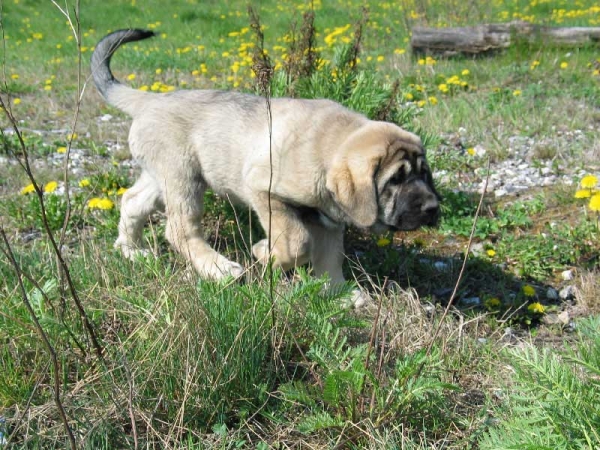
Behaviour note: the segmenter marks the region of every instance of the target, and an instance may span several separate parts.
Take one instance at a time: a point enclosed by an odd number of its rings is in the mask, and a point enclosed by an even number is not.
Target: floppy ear
[[[374,177],[376,170],[386,153],[385,146],[372,146],[364,148],[353,146],[335,155],[326,177],[326,187],[331,193],[336,203],[349,217],[353,223],[360,227],[367,228],[375,223],[378,213],[377,189]]]

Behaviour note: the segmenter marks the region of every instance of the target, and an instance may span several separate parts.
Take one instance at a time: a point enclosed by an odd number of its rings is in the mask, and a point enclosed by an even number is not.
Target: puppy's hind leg
[[[141,249],[143,228],[150,214],[156,211],[164,209],[160,188],[154,179],[146,172],[142,172],[140,177],[131,188],[124,193],[122,198],[119,224],[118,228],[119,234],[114,246],[121,249],[122,252],[127,258],[132,259],[139,254],[146,254],[147,251]]]

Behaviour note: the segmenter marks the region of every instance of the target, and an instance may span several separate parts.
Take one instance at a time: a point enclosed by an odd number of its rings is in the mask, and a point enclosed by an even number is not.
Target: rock
[[[437,261],[433,263],[435,269],[439,271],[446,271],[449,266],[449,264],[445,262],[441,261]]]
[[[478,306],[482,303],[479,297],[465,297],[467,298],[462,298],[460,301],[461,304],[467,307],[473,307]]]
[[[566,270],[561,273],[561,277],[564,281],[568,281],[573,280],[574,276],[573,270],[571,268],[570,270]]]
[[[553,288],[549,287],[546,293],[546,297],[550,300],[554,300],[554,301],[559,299],[559,294],[557,290]]]
[[[559,296],[561,300],[569,300],[573,298],[574,298],[575,292],[575,287],[572,285],[568,285],[570,286],[566,286],[559,291]]]

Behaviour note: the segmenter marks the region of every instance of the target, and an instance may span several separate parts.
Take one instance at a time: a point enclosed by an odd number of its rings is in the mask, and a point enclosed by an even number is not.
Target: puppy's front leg
[[[343,262],[345,258],[343,241],[344,233],[344,228],[328,228],[318,223],[308,224],[312,236],[311,255],[311,259],[315,275],[319,277],[327,273],[331,280],[331,284],[330,288],[333,289],[346,281],[343,275]],[[349,302],[352,306],[357,307],[363,306],[368,301],[368,296],[359,289],[354,289]]]
[[[193,188],[194,184],[190,183],[180,183],[169,186],[164,190],[166,194],[166,213],[167,217],[166,236],[171,245],[192,263],[195,269],[201,277],[219,280],[231,276],[236,278],[242,275],[244,270],[240,264],[230,261],[210,247],[203,237],[201,223],[203,204],[203,196],[204,190],[196,186],[197,190]]]
[[[307,263],[310,257],[311,237],[309,231],[298,215],[296,210],[277,199],[272,197],[269,201],[268,193],[259,193],[252,198],[252,207],[256,212],[263,228],[267,234],[271,231],[271,249],[268,248],[268,239],[264,239],[254,245],[252,250],[255,258],[264,265],[269,261],[269,257],[273,258],[274,267],[281,267],[284,271]]]

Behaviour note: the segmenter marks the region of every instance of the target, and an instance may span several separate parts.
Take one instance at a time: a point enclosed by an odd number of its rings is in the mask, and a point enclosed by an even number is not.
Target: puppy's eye
[[[387,183],[394,185],[398,185],[404,182],[406,177],[406,174],[404,168],[402,168],[394,174]]]

